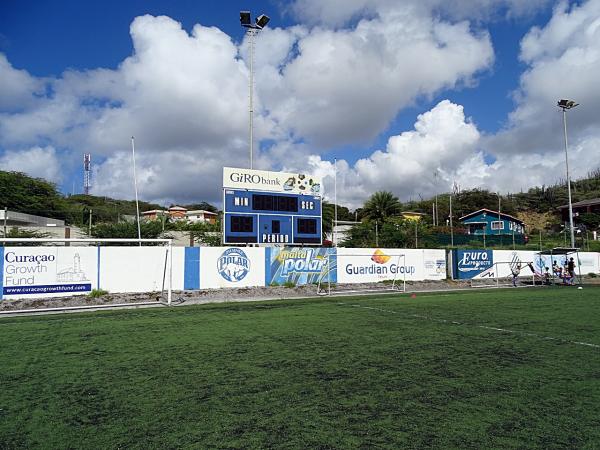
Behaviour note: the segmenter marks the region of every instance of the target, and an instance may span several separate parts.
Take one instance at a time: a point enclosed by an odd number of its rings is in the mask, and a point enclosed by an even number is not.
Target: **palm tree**
[[[326,201],[322,201],[322,228],[323,236],[332,231],[332,227],[334,218],[334,205]]]
[[[371,196],[366,202],[363,209],[363,212],[366,217],[372,220],[376,220],[382,223],[388,218],[399,213],[401,209],[401,204],[398,198],[388,191],[378,191]]]

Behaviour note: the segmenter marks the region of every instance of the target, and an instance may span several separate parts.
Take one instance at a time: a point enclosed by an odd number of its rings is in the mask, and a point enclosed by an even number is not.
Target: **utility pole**
[[[439,226],[438,213],[438,202],[437,185],[438,169],[436,169],[434,173],[434,181],[435,187],[434,185],[435,190],[434,213],[434,226]]]
[[[415,249],[419,248],[418,247],[418,220],[415,220]]]
[[[91,237],[92,219],[92,209],[90,209],[89,211],[89,215],[88,232],[88,236]]]
[[[139,206],[138,196],[137,181],[136,173],[135,150],[135,143],[134,136],[131,137],[132,154],[133,168],[134,188],[135,192],[136,212],[137,229],[138,233],[139,246],[142,246],[141,239],[140,217]]]
[[[336,228],[338,219],[337,210],[337,158],[334,158],[334,221],[332,230],[333,244],[337,248],[337,235]]]
[[[450,225],[451,243],[452,248],[454,245],[453,226],[452,203],[452,192],[449,197],[449,213]]]
[[[498,221],[501,222],[501,200],[500,192],[498,192]],[[500,235],[501,234],[500,223],[498,225],[498,235]]]
[[[3,223],[4,221],[3,228],[3,236],[6,237],[7,231],[7,215],[8,211],[6,206],[4,209],[4,214]],[[7,242],[3,242],[3,245],[7,244],[5,243]],[[0,275],[0,276],[4,276],[2,275]]]
[[[485,223],[482,229],[483,235],[483,244],[485,250],[486,248],[486,225]]]

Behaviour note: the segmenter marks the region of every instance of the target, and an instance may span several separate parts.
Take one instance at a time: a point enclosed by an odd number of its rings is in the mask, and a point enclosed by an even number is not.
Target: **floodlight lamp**
[[[270,20],[271,19],[267,16],[263,14],[256,18],[256,26],[260,28],[261,29],[265,27],[268,23]]]
[[[251,16],[249,11],[241,11],[240,14],[240,22],[242,26],[251,26]]]
[[[566,99],[562,99],[558,102],[557,106],[563,109],[571,109],[579,105],[578,104],[575,101]]]

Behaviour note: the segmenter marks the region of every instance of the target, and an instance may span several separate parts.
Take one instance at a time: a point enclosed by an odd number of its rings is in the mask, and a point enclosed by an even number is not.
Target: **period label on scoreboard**
[[[238,189],[246,189],[256,191],[264,191],[294,194],[300,194],[317,196],[321,197],[323,192],[322,182],[321,178],[316,176],[296,173],[278,172],[245,169],[224,167],[223,174],[223,188]]]

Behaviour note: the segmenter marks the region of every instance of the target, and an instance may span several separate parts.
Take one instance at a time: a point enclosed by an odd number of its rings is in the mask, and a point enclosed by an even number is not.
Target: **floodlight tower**
[[[251,15],[249,11],[240,11],[240,22],[242,27],[246,28],[249,39],[250,53],[249,90],[249,136],[250,158],[250,169],[253,169],[253,103],[254,73],[253,69],[254,51],[254,37],[266,26],[270,19],[269,17],[263,14],[257,17],[254,25],[251,21]]]
[[[569,171],[568,158],[568,147],[567,132],[566,115],[566,111],[578,106],[578,103],[572,100],[562,99],[558,101],[557,106],[562,109],[563,114],[564,134],[565,151],[566,169],[566,173],[568,192],[568,204],[569,216],[570,232],[571,248],[575,248],[574,226],[573,221],[572,201]]]
[[[85,195],[89,195],[89,193],[91,186],[91,154],[87,153],[85,154],[84,155],[83,163],[84,169],[84,183],[83,190]]]

